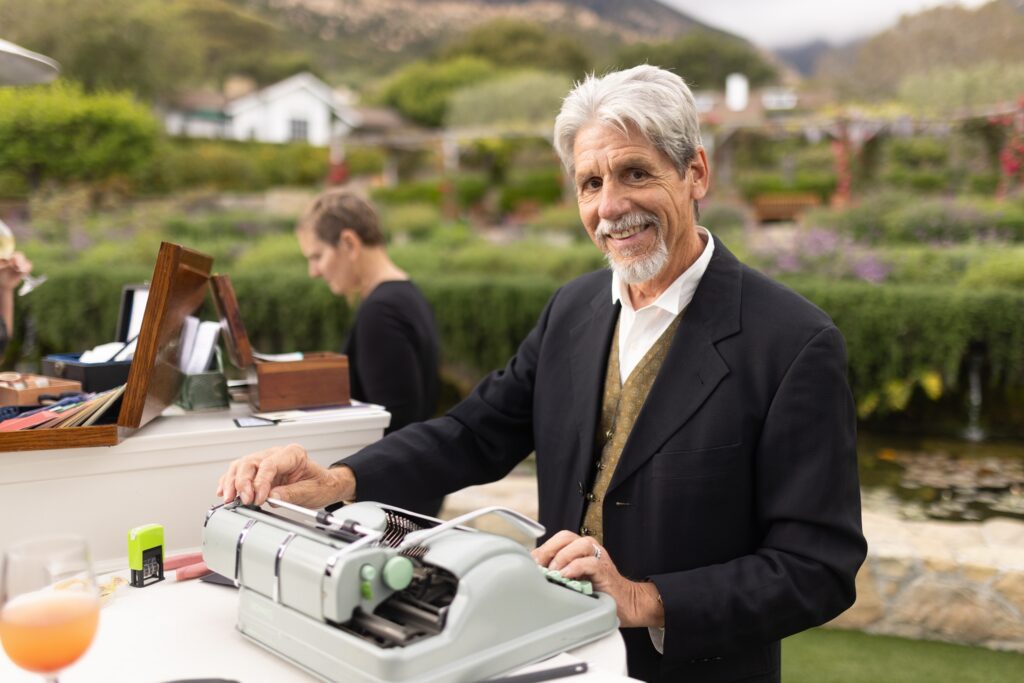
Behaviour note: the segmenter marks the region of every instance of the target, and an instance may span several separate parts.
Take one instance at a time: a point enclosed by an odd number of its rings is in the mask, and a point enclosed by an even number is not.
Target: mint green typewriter
[[[465,527],[472,518],[493,514],[505,517],[536,539],[545,531],[541,525],[515,511],[498,507],[484,508],[446,522],[382,504],[360,501],[327,514],[271,499],[266,508],[228,504],[215,507],[207,514],[203,536],[203,559],[211,569],[234,580],[239,589],[238,630],[248,638],[323,680],[359,683],[397,682],[453,683],[483,680],[603,637],[619,626],[613,598],[593,591],[588,582],[570,581],[538,567],[524,547],[510,538]]]

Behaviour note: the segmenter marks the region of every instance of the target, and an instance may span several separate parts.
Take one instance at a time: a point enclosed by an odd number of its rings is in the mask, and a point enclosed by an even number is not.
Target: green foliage
[[[257,191],[276,186],[315,186],[323,182],[328,170],[328,153],[326,149],[303,144],[290,144],[284,145],[222,141],[192,141],[181,139],[165,139],[160,144],[151,162],[138,170],[131,178],[136,191],[143,194],[160,194],[194,188],[225,191]]]
[[[33,187],[46,180],[67,181],[100,181],[135,170],[147,162],[153,153],[158,133],[158,124],[148,109],[122,94],[86,95],[76,86],[58,82],[50,86],[0,89],[0,167],[19,174]]]
[[[418,61],[398,69],[383,86],[381,97],[382,102],[397,109],[405,117],[419,124],[431,127],[439,127],[445,119],[450,95],[459,88],[493,77],[496,68],[489,62],[475,57],[463,56],[451,60],[434,63]]]
[[[560,108],[562,100],[571,88],[571,80],[561,75],[537,71],[515,71],[496,79],[468,85],[454,92],[449,101],[446,124],[451,127],[498,127],[508,129],[520,128],[535,131],[539,128],[547,129],[551,127]]]
[[[973,344],[983,345],[989,368],[989,383],[993,386],[1017,386],[1024,382],[1024,292],[1004,289],[983,291],[961,289],[954,286],[928,285],[888,285],[884,287],[859,283],[841,283],[808,280],[792,282],[796,289],[828,313],[843,333],[848,346],[850,380],[858,401],[878,402],[878,395],[893,391],[909,379],[923,377],[930,371],[939,373],[947,386],[956,386],[961,365]],[[877,408],[884,411],[887,404],[881,402]]]
[[[221,0],[178,0],[182,19],[202,53],[203,76],[220,82],[233,75],[249,76],[262,86],[273,83],[303,71],[317,72],[310,55],[288,49],[282,29],[271,21],[232,3]]]
[[[436,204],[416,202],[393,205],[382,206],[381,214],[382,226],[386,234],[392,239],[397,235],[403,235],[413,240],[419,240],[428,238],[442,222],[441,212]]]
[[[889,187],[895,189],[903,188],[917,192],[938,192],[947,188],[953,178],[952,170],[949,166],[949,141],[931,137],[916,137],[890,140],[885,147],[886,162],[884,162],[883,181]]]
[[[64,77],[82,84],[87,91],[127,90],[148,98],[168,95],[200,75],[202,50],[189,25],[182,17],[182,5],[154,0],[2,0],[0,23],[4,28],[4,37],[54,58],[61,64]]]
[[[804,223],[848,235],[857,241],[872,244],[911,244],[926,241],[937,243],[957,243],[987,240],[1024,242],[1024,207],[1016,203],[970,198],[915,197],[895,191],[862,197],[859,204],[843,209],[823,209],[809,213],[804,218]]]
[[[535,170],[512,175],[501,189],[499,205],[503,212],[508,212],[522,208],[535,208],[556,203],[561,199],[563,188],[561,170],[557,168]]]
[[[576,40],[561,33],[552,32],[542,24],[507,18],[500,18],[476,26],[444,47],[441,54],[444,59],[466,56],[482,58],[502,68],[532,68],[565,73],[579,79],[590,67],[590,59],[584,48]]]
[[[742,195],[750,202],[761,195],[781,194],[798,192],[805,193],[812,193],[818,196],[822,202],[827,202],[834,191],[837,183],[836,177],[832,172],[810,171],[798,171],[789,180],[784,174],[772,172],[745,172],[737,178],[737,185]]]
[[[529,276],[478,276],[433,278],[417,281],[431,303],[439,326],[443,355],[446,360],[479,376],[505,365],[537,320],[541,310],[556,288],[554,282],[543,277]]]
[[[700,224],[705,225],[717,234],[726,231],[735,231],[745,227],[747,220],[747,215],[742,207],[732,204],[725,204],[717,202],[712,202],[707,206],[700,209]]]
[[[747,42],[730,36],[708,31],[694,31],[672,41],[657,43],[634,43],[621,49],[615,61],[617,68],[628,68],[644,62],[671,70],[682,76],[693,89],[724,89],[725,78],[731,73],[743,73],[754,87],[774,82],[777,77],[776,69],[761,57],[758,51]]]
[[[577,204],[564,204],[545,208],[529,220],[527,227],[531,234],[539,237],[542,236],[559,235],[568,237],[574,240],[589,241],[586,231],[581,222]]]
[[[345,161],[352,176],[380,174],[384,169],[386,160],[386,153],[383,149],[375,147],[346,147],[345,154]]]
[[[450,180],[460,207],[469,208],[479,204],[484,198],[491,186],[489,179],[482,174],[464,173],[457,175]]]
[[[891,637],[833,628],[816,628],[785,639],[783,643],[782,679],[788,683],[935,683],[954,680],[958,683],[983,683],[1008,682],[1016,679],[1024,664],[1024,655],[942,642]]]
[[[443,198],[441,182],[439,179],[400,183],[392,187],[376,187],[371,189],[370,194],[371,200],[379,205],[416,203],[440,206]]]
[[[961,286],[968,289],[1009,288],[1024,292],[1024,246],[993,253],[989,258],[970,264],[960,281]]]

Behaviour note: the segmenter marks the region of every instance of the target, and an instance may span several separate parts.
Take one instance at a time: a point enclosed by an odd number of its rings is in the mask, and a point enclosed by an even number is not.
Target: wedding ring
[[[601,557],[602,553],[601,547],[596,544],[592,544],[593,548],[593,555],[598,561]]]

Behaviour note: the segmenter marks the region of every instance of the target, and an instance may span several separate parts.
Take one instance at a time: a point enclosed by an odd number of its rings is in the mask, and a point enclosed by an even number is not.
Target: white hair
[[[616,127],[626,134],[631,124],[656,147],[667,155],[680,173],[684,173],[702,143],[697,108],[691,91],[681,77],[669,71],[646,64],[597,77],[593,74],[577,84],[565,99],[555,122],[553,141],[556,152],[570,177],[574,176],[574,143],[578,131],[590,122],[599,121]]]

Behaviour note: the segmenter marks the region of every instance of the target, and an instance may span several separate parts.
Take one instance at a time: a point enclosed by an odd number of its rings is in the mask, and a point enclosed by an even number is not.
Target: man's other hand
[[[217,493],[226,503],[239,496],[242,503],[260,505],[271,497],[314,509],[345,500],[353,500],[355,496],[355,478],[350,468],[342,466],[328,469],[313,461],[301,446],[293,444],[287,446],[271,448],[245,456],[232,462],[227,470],[219,479]]]
[[[589,580],[595,590],[605,593],[614,598],[621,627],[664,627],[664,609],[657,590],[653,583],[632,581],[620,574],[608,552],[593,538],[564,530],[557,533],[545,543],[532,551],[533,558],[540,565],[560,572],[564,578]]]

